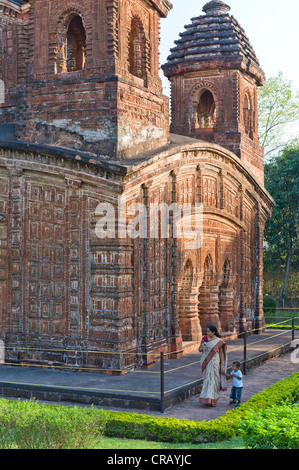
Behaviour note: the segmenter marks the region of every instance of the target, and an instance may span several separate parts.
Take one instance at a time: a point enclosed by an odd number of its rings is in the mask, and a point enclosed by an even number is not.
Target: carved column
[[[8,297],[11,298],[11,302],[7,301],[7,330],[6,332],[8,341],[17,342],[21,341],[21,336],[26,330],[26,321],[25,304],[27,303],[28,295],[24,281],[27,274],[26,269],[27,265],[25,261],[25,242],[27,235],[25,229],[24,220],[23,193],[24,189],[23,184],[23,169],[11,166],[7,168],[10,186],[9,191],[8,221],[7,225],[8,239],[8,278],[7,289]]]
[[[222,282],[220,287],[219,298],[219,315],[221,323],[221,327],[223,332],[231,332],[235,331],[234,317],[233,310],[233,294],[231,278],[231,268],[230,264],[228,260],[226,260],[223,267],[223,271]]]
[[[239,253],[240,253],[238,270],[237,274],[239,277],[239,290],[240,294],[239,315],[239,329],[240,333],[246,330],[246,320],[244,304],[245,286],[245,229],[241,228],[239,236]],[[239,189],[240,195],[240,221],[244,223],[244,189],[241,184]]]
[[[264,231],[265,227],[266,219],[262,214],[262,210],[260,204],[257,205],[256,222],[256,237],[255,241],[256,261],[257,262],[256,269],[256,291],[254,319],[254,323],[253,328],[257,329],[257,333],[262,333],[265,325],[265,322],[263,310],[263,247]]]
[[[6,174],[4,172],[4,178],[0,178],[0,193],[1,197],[0,204],[0,339],[4,341],[7,327],[8,317],[11,308],[10,301],[10,294],[8,289],[9,281],[9,272],[11,268],[11,250],[9,250],[8,227],[9,190],[9,182]]]
[[[196,283],[193,276],[193,267],[190,259],[185,266],[183,277],[180,288],[178,299],[178,306],[179,310],[178,314],[179,318],[179,327],[183,341],[194,341],[199,342],[202,336],[202,332],[198,315],[198,291]]]
[[[191,127],[193,132],[200,127],[200,125],[198,119],[198,101],[196,100],[192,100],[191,105],[191,117],[190,115],[191,121]]]
[[[228,287],[220,287],[219,302],[219,314],[221,325],[222,332],[232,332],[235,330],[233,310],[233,291]]]
[[[205,335],[208,326],[212,325],[216,326],[219,331],[221,331],[221,325],[219,317],[219,286],[203,286],[200,288],[199,303],[199,315],[202,332]]]
[[[172,342],[171,349],[176,350],[180,348],[182,340],[180,334],[178,320],[178,310],[177,306],[178,290],[178,285],[177,281],[178,277],[178,244],[177,239],[174,235],[175,225],[175,218],[173,212],[170,212],[169,221],[170,230],[171,250],[170,268],[171,298],[170,302],[171,318],[171,324]],[[173,172],[171,175],[170,189],[171,193],[171,200],[172,204],[177,202],[177,185],[176,176]]]

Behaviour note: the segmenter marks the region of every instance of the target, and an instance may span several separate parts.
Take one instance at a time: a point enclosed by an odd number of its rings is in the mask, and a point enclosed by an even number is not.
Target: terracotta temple
[[[4,342],[7,362],[64,366],[119,372],[136,367],[149,367],[160,352],[179,354],[185,345],[198,343],[210,324],[216,325],[224,335],[251,329],[263,330],[263,234],[266,221],[271,215],[274,202],[263,186],[263,152],[258,137],[257,88],[263,85],[265,76],[246,34],[225,3],[219,0],[202,3],[202,10],[179,35],[162,70],[171,83],[171,124],[169,98],[163,95],[159,59],[159,26],[173,6],[167,0],[0,0],[0,339]],[[187,224],[188,230],[178,231],[178,221]]]

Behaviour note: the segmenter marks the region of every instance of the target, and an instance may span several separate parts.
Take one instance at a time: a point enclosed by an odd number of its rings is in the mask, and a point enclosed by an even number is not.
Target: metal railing
[[[165,358],[174,356],[185,352],[184,347],[183,349],[167,353],[162,352],[158,355],[153,353],[152,358],[153,362],[160,361],[160,366],[159,370],[129,369],[117,369],[91,368],[79,366],[77,369],[81,371],[93,371],[115,373],[138,373],[159,375],[160,383],[158,387],[160,390],[149,391],[143,390],[128,390],[101,388],[90,388],[90,390],[106,392],[114,392],[144,394],[153,394],[159,396],[161,413],[164,413],[165,395],[180,389],[182,385],[176,387],[169,390],[165,390],[165,376],[178,371],[201,363],[201,360],[191,362],[187,364],[165,370]],[[291,341],[295,340],[295,331],[299,329],[295,324],[295,317],[293,316],[272,324],[267,324],[267,328],[283,326],[282,325],[287,322],[291,323],[291,328],[255,341],[248,343],[248,336],[261,330],[253,329],[241,333],[237,333],[239,339],[243,337],[243,343],[230,350],[229,353],[243,349],[243,360],[241,362],[244,374],[247,375],[248,350],[251,346],[285,335],[291,332]],[[107,351],[63,349],[62,350],[46,348],[37,348],[23,348],[31,351],[58,352],[84,353],[126,356],[125,355],[144,356],[147,354],[133,352],[132,353]],[[250,362],[266,354],[271,353],[280,348],[290,345],[290,340],[288,343],[281,345],[277,348],[272,349],[262,352],[262,353],[250,358]],[[54,368],[62,369],[66,370],[71,369],[76,369],[75,364],[70,365],[54,366]],[[191,386],[200,382],[201,378],[183,385],[183,387]],[[34,364],[30,364],[30,367],[40,367],[45,368],[45,365]],[[224,342],[234,341],[234,337],[227,337]],[[15,362],[6,362],[2,365],[12,365],[16,366]],[[43,385],[47,386],[47,384],[31,384],[26,385]],[[59,388],[68,388],[60,385]],[[88,390],[88,386],[83,388]],[[13,345],[11,348],[16,349]],[[10,346],[5,348],[10,349]]]

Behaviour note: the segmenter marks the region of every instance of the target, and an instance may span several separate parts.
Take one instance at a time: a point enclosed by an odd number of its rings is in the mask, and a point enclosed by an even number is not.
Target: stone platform
[[[120,376],[85,372],[70,371],[32,367],[22,367],[4,365],[0,365],[0,395],[7,398],[16,397],[29,399],[33,398],[53,402],[70,402],[84,404],[92,404],[107,407],[144,410],[149,411],[163,411],[184,400],[200,392],[202,385],[202,376],[200,364],[200,354],[196,351],[188,351],[181,358],[175,359],[165,358],[164,365],[164,387],[163,408],[161,408],[161,378],[160,365],[158,361],[151,369],[132,371]],[[247,339],[247,360],[246,367],[247,371],[262,364],[269,359],[291,351],[292,331],[267,329],[262,335],[250,335]],[[228,349],[228,367],[235,360],[242,362],[244,355],[244,343],[243,338],[227,341]],[[297,330],[294,338],[298,337]]]

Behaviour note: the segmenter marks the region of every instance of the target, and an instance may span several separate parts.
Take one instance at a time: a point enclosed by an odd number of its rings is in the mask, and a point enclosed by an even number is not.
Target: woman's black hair
[[[215,334],[215,336],[220,338],[221,337],[216,326],[212,325],[207,328],[211,331],[211,332]]]

